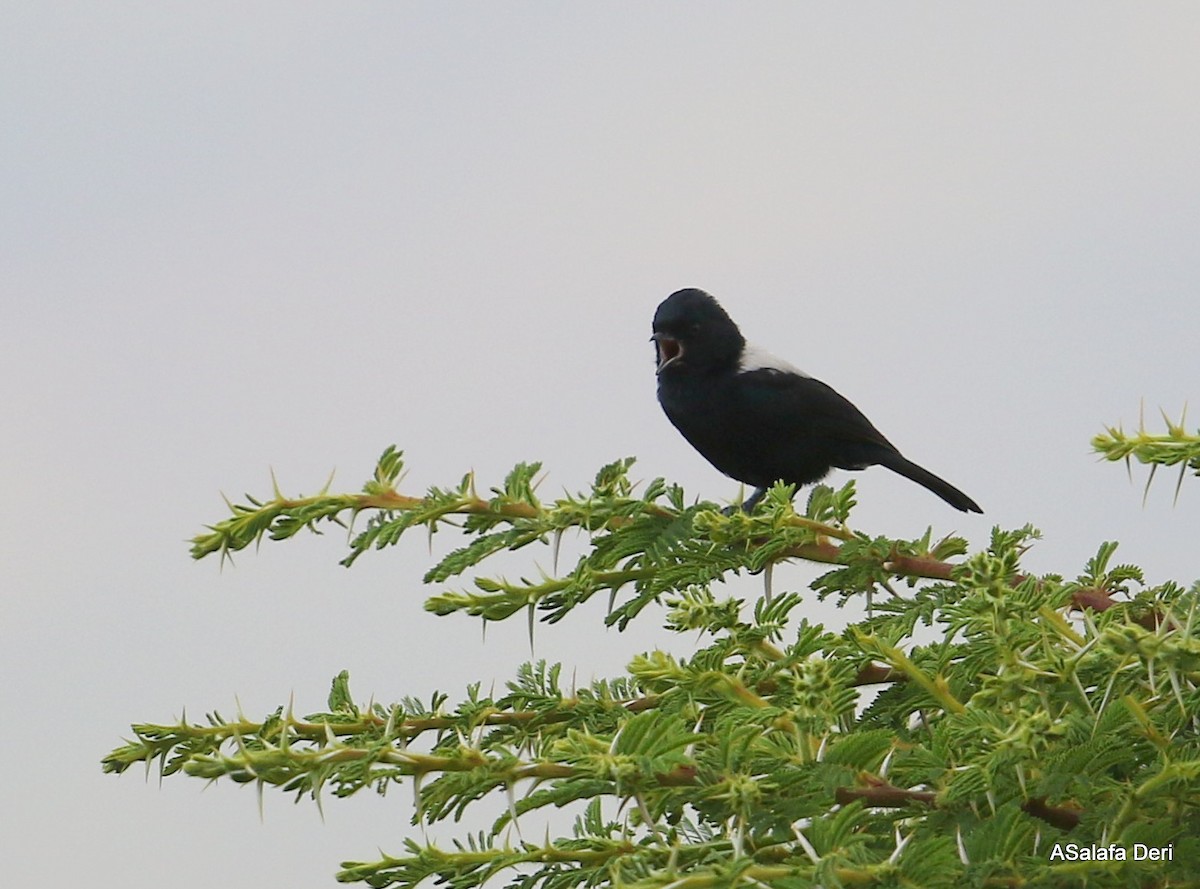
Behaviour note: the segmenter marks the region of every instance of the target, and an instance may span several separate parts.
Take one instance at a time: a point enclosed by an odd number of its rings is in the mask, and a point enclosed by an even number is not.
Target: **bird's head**
[[[689,288],[674,292],[659,305],[654,317],[652,339],[656,349],[657,373],[661,375],[667,370],[687,367],[696,370],[710,369],[714,370],[736,366],[745,343],[737,326],[714,298],[702,290]]]

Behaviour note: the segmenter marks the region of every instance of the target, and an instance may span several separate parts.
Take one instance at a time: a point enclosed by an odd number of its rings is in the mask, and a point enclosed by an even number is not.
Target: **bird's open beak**
[[[656,373],[660,374],[668,365],[682,357],[683,349],[681,342],[663,333],[655,332],[650,339],[656,344],[657,364]]]

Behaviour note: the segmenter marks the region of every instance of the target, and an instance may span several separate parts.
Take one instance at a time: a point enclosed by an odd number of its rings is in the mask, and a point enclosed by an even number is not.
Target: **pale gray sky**
[[[748,337],[832,384],[858,404],[905,453],[970,493],[987,514],[969,518],[883,469],[860,474],[859,528],[900,536],[957,529],[982,546],[992,525],[1039,525],[1048,538],[1028,556],[1031,569],[1075,574],[1103,539],[1121,539],[1120,560],[1142,563],[1153,581],[1196,579],[1200,484],[1192,482],[1172,509],[1172,480],[1160,480],[1144,508],[1121,468],[1096,464],[1087,442],[1105,424],[1196,402],[1200,316],[1200,7],[1187,3],[574,4],[4,3],[0,4],[0,393],[7,419],[0,464],[7,505],[0,513],[1,744],[7,767],[0,863],[5,884],[198,887],[263,884],[328,887],[340,860],[400,851],[411,809],[406,794],[326,802],[326,818],[271,793],[261,823],[252,789],[100,775],[99,759],[137,722],[237,709],[259,717],[295,692],[298,712],[320,709],[333,674],[350,668],[356,695],[385,701],[507,677],[528,654],[522,627],[479,627],[422,611],[423,541],[340,568],[345,539],[335,533],[241,555],[234,568],[188,561],[185,539],[224,513],[219,494],[268,493],[270,466],[289,492],[312,492],[336,466],[335,487],[357,489],[387,443],[407,449],[413,493],[476,469],[485,488],[519,460],[545,460],[545,494],[583,487],[603,462],[635,453],[642,478],[666,475],[707,499],[738,494],[671,429],[656,405],[649,323],[656,304],[678,286],[701,286],[719,296]],[[634,653],[656,645],[687,651],[651,614],[634,634],[604,632],[599,607],[539,633],[537,654],[565,662],[583,678],[616,674]],[[802,588],[817,571],[803,564],[777,573],[778,583]]]

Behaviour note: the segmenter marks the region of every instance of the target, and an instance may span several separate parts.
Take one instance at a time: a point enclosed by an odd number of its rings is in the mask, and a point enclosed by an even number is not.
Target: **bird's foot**
[[[753,494],[740,505],[740,509],[743,513],[750,514],[765,496],[767,492],[767,488],[757,488]],[[731,505],[722,510],[722,514],[726,516],[732,516],[739,507]]]

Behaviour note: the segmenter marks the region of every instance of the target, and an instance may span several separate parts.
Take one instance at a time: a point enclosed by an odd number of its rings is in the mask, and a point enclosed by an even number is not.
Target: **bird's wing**
[[[740,373],[738,383],[747,407],[764,433],[783,436],[794,436],[850,445],[877,446],[893,452],[894,447],[857,407],[825,383],[811,377],[770,368],[763,368]]]

